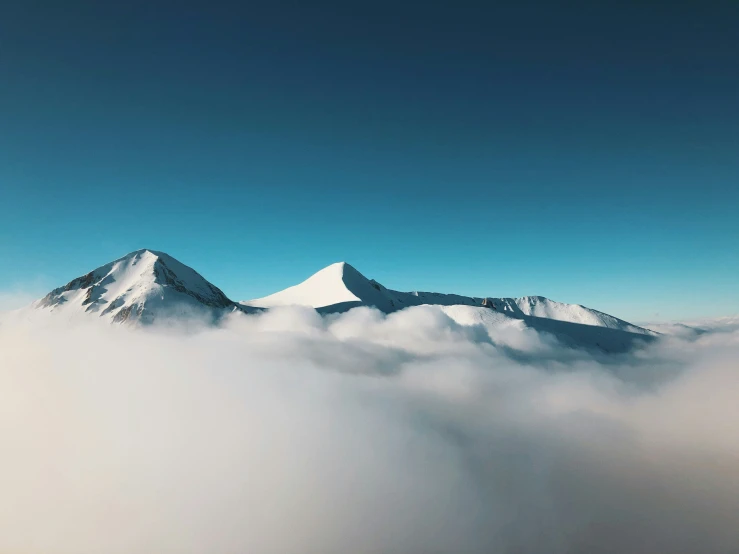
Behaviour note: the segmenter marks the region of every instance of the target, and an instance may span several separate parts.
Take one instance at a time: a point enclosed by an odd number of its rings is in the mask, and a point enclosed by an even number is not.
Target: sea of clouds
[[[736,320],[718,321],[698,332],[670,333],[625,355],[603,355],[565,348],[547,334],[459,325],[438,309],[418,306],[387,316],[366,308],[323,318],[309,309],[283,308],[260,315],[234,317],[218,329],[166,326],[137,330],[119,326],[6,317],[0,324],[0,552],[58,554],[208,553],[303,554],[572,554],[735,553],[739,548],[739,327]]]

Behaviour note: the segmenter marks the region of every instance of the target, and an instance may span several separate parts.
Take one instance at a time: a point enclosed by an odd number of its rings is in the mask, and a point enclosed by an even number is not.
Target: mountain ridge
[[[289,305],[310,306],[322,313],[335,313],[361,306],[374,307],[387,314],[407,307],[427,304],[443,306],[463,305],[489,308],[517,318],[527,316],[616,329],[639,334],[651,334],[648,330],[606,313],[577,304],[568,304],[557,302],[542,296],[525,296],[516,298],[498,297],[474,297],[455,294],[417,291],[403,292],[387,288],[375,280],[367,278],[348,262],[337,262],[315,273],[303,282],[268,296],[241,302],[243,306],[267,308]]]
[[[541,296],[526,296],[518,298],[478,297],[417,291],[407,292],[396,291],[366,277],[348,262],[337,262],[320,270],[301,283],[262,298],[236,303],[196,271],[163,252],[149,249],[140,249],[97,268],[53,290],[31,306],[38,309],[77,315],[96,315],[113,323],[150,324],[157,320],[179,319],[193,315],[216,322],[232,312],[253,313],[280,306],[310,306],[322,314],[342,313],[357,307],[373,307],[387,314],[408,308],[431,305],[462,325],[483,325],[489,328],[507,326],[545,331],[572,345],[597,348],[609,352],[624,351],[638,339],[648,339],[658,334],[605,313],[579,305],[560,303]]]

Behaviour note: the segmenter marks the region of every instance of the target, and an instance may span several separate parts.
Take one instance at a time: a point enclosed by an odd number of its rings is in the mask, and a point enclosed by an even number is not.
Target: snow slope
[[[345,311],[356,306],[373,306],[385,312],[394,311],[397,298],[389,291],[374,281],[369,280],[348,263],[340,262],[326,267],[299,284],[263,298],[240,303],[246,306],[269,308],[278,306],[295,305],[310,306],[317,309],[326,308],[332,308],[327,311]]]
[[[223,292],[203,278],[200,274],[165,253],[145,249],[133,252],[71,281],[65,286],[55,289],[33,305],[37,308],[74,315],[80,313],[95,314],[116,323],[127,322],[152,323],[156,318],[195,315],[217,318],[234,310],[250,311],[227,298]]]
[[[636,333],[649,334],[648,330],[605,313],[581,305],[560,303],[541,296],[529,296],[514,299],[516,304],[524,315],[587,325],[604,327]]]
[[[651,335],[604,327],[527,315],[521,316],[477,306],[456,305],[437,307],[459,324],[467,326],[482,325],[490,336],[499,347],[508,346],[520,352],[530,352],[532,348],[531,341],[537,342],[549,334],[560,343],[573,348],[583,348],[608,353],[621,353],[629,350],[640,343],[654,339]],[[537,332],[533,337],[525,333],[529,330]],[[522,346],[528,342],[527,346]]]
[[[386,313],[412,306],[425,305],[484,307],[484,311],[497,312],[513,319],[534,321],[532,318],[607,328],[636,334],[651,335],[650,331],[604,313],[579,305],[556,302],[540,296],[530,296],[518,298],[470,297],[460,295],[425,292],[401,292],[386,288],[376,281],[368,279],[348,263],[340,262],[326,267],[298,285],[262,298],[242,302],[243,306],[268,308],[277,306],[292,305],[310,306],[324,313],[342,312],[357,306],[372,306]]]

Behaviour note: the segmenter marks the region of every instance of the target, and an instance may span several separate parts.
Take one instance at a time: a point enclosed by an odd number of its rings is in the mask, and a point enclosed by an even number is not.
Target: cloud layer
[[[0,328],[0,523],[0,552],[42,552],[46,554],[254,552],[262,554],[431,553],[730,553],[739,543],[739,330],[719,324],[701,334],[666,337],[626,356],[596,356],[563,347],[545,333],[458,325],[437,308],[417,307],[387,316],[363,308],[323,319],[311,310],[287,309],[235,319],[219,330],[165,328],[139,332],[113,326],[6,321]]]

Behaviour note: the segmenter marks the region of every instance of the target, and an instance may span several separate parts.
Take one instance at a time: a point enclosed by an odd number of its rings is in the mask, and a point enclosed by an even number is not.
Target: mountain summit
[[[272,307],[290,305],[301,305],[310,306],[320,311],[333,312],[345,311],[357,306],[373,306],[385,312],[390,312],[396,309],[392,298],[385,293],[385,288],[374,280],[369,280],[351,265],[345,262],[339,262],[330,265],[319,271],[301,283],[265,297],[249,301],[242,302],[242,305],[267,308]]]
[[[197,272],[168,255],[154,250],[141,249],[100,267],[52,291],[36,303],[34,307],[50,309],[54,311],[74,311],[95,314],[115,322],[131,322],[152,323],[157,316],[175,317],[196,312],[216,317],[235,309],[248,310],[233,302],[218,288],[206,280]]]

